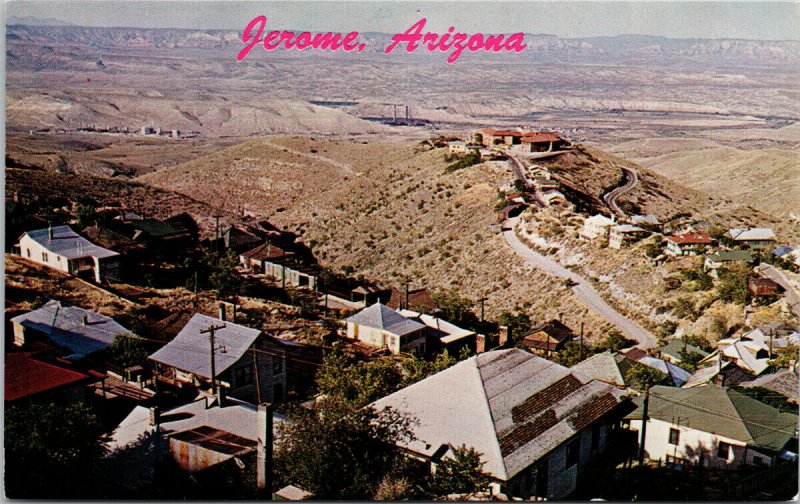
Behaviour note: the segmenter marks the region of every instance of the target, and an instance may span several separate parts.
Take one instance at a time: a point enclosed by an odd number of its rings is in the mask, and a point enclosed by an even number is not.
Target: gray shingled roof
[[[52,228],[52,240],[49,236],[49,229],[47,228],[26,232],[27,236],[54,254],[59,255],[68,259],[73,259],[85,257],[96,257],[100,259],[119,255],[118,253],[99,246],[91,242],[74,231],[68,226],[57,226]]]
[[[218,375],[228,369],[240,359],[262,333],[261,331],[200,314],[195,314],[175,337],[174,339],[149,357],[153,361],[207,378],[211,377],[210,343],[208,334],[200,333],[211,325],[226,325],[215,332],[215,370]]]
[[[596,354],[589,358],[584,360],[569,369],[589,379],[595,379],[621,387],[626,386],[625,380],[623,374],[616,356],[608,351]]]
[[[800,381],[797,374],[793,371],[789,369],[783,369],[775,373],[763,375],[754,380],[741,383],[740,386],[745,387],[762,387],[773,391],[792,399],[796,401],[800,400]]]
[[[425,325],[405,317],[396,311],[380,303],[375,304],[366,308],[346,319],[346,322],[354,323],[383,330],[399,336],[411,333],[425,328]]]
[[[42,333],[59,346],[66,348],[79,357],[104,349],[111,345],[116,335],[123,333],[131,333],[128,329],[119,324],[112,318],[81,308],[70,306],[62,306],[57,300],[50,300],[40,308],[13,318],[12,321],[31,329]]]
[[[419,421],[413,428],[416,440],[405,443],[405,448],[430,457],[443,445],[472,447],[482,453],[486,471],[501,480],[507,480],[550,452],[619,404],[625,394],[614,386],[595,380],[586,382],[562,366],[519,349],[509,349],[480,354],[372,403],[379,410],[387,406],[408,414]]]

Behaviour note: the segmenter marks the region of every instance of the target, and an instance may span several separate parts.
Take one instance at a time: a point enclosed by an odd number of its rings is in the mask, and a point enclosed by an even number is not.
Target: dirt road
[[[518,238],[513,230],[516,225],[518,218],[508,220],[504,226],[511,229],[503,232],[505,238],[509,246],[529,263],[548,274],[563,279],[570,279],[577,284],[572,289],[578,299],[604,319],[615,326],[628,338],[636,340],[639,348],[648,349],[657,346],[657,341],[654,335],[633,321],[627,318],[605,302],[600,295],[587,280],[576,273],[565,268],[558,263],[530,249]]]

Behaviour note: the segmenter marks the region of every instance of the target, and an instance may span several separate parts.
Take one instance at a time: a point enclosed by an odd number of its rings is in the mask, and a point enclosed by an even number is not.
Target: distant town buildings
[[[711,246],[711,239],[707,234],[696,232],[674,235],[667,238],[667,245],[664,253],[669,256],[676,257],[687,255],[694,255],[702,253],[706,248]]]

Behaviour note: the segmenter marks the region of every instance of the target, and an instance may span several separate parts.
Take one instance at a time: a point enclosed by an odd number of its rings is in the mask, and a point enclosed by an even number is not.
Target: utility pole
[[[481,322],[484,322],[484,304],[487,298],[485,297],[483,297],[479,300],[481,304]]]
[[[640,468],[643,464],[644,460],[645,447],[646,431],[646,427],[648,415],[649,395],[649,385],[647,385],[645,393],[645,398],[643,404],[642,422],[642,426],[638,456],[638,460]]]
[[[198,304],[198,273],[197,268],[195,268],[194,275],[194,308],[196,311]]]
[[[273,407],[271,403],[266,403],[258,405],[258,413],[259,429],[257,459],[257,488],[262,495],[262,499],[271,500],[272,481],[273,449]]]
[[[581,322],[580,330],[579,351],[579,361],[583,361],[583,349],[584,327],[584,322]]]
[[[211,355],[211,371],[212,393],[216,396],[217,390],[215,375],[215,332],[226,327],[225,323],[221,325],[216,325],[212,324],[207,328],[200,331],[201,334],[209,334],[210,345]]]
[[[770,359],[774,358],[773,357],[773,336],[774,332],[773,329],[770,329],[770,336],[769,355]]]

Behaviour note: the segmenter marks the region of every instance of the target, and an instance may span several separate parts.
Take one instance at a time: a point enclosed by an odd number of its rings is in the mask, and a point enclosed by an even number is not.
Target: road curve
[[[786,290],[785,297],[791,311],[800,318],[800,291],[784,273],[777,269],[765,263],[762,263],[758,266],[757,271],[764,276],[774,281]]]
[[[636,171],[623,167],[619,167],[623,174],[626,180],[626,183],[613,189],[604,195],[603,199],[610,211],[619,217],[625,217],[625,212],[620,209],[617,203],[618,198],[623,194],[635,188],[639,183],[638,174]]]
[[[633,321],[627,318],[605,302],[599,294],[588,281],[576,273],[565,268],[558,263],[530,249],[516,236],[514,229],[519,218],[507,220],[504,226],[511,228],[503,232],[506,241],[511,248],[529,263],[548,274],[563,279],[570,279],[577,284],[571,288],[579,300],[605,320],[618,328],[626,337],[638,341],[638,347],[646,350],[657,346],[657,341],[654,335]]]

